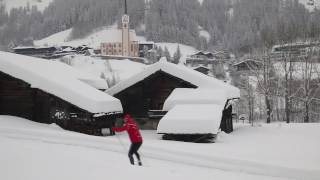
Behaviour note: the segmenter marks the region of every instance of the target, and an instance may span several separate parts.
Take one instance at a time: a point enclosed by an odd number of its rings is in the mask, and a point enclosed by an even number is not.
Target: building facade
[[[117,31],[114,32],[112,41],[106,42],[101,43],[101,54],[107,56],[109,55],[114,56],[123,56],[138,57],[139,55],[139,46],[138,41],[134,40],[136,39],[136,35],[134,30],[130,30],[129,17],[126,13],[122,17],[122,28]]]

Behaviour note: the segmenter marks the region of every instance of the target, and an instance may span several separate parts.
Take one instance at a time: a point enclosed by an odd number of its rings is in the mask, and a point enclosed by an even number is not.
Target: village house
[[[65,129],[93,135],[102,135],[102,132],[107,132],[108,128],[112,127],[115,120],[122,112],[121,102],[117,99],[108,95],[100,90],[105,90],[107,86],[103,80],[98,78],[87,77],[86,75],[63,63],[54,61],[45,61],[42,59],[26,56],[3,52],[0,52],[0,115],[9,115],[16,116],[42,123],[55,123]]]
[[[143,71],[117,84],[106,91],[109,94],[119,99],[123,105],[124,113],[129,113],[137,120],[141,127],[149,129],[156,129],[159,120],[163,117],[166,112],[163,108],[166,100],[173,91],[177,88],[188,88],[195,89],[199,88],[222,89],[226,92],[226,99],[233,98],[237,98],[240,96],[239,89],[215,78],[208,76],[182,65],[177,65],[162,59],[158,62],[149,66]],[[221,114],[223,109],[221,108]]]
[[[312,48],[316,48],[318,52],[320,48],[320,43],[318,42],[303,42],[299,43],[293,43],[278,45],[274,45],[272,48],[271,53],[271,57],[273,60],[282,61],[285,59],[283,58],[287,58],[289,57],[291,61],[300,61],[302,60],[301,57],[305,57],[308,55],[308,51]]]
[[[113,34],[112,32],[112,37],[106,37],[106,41],[105,39],[103,43],[101,43],[101,55],[108,56],[108,55],[115,56],[138,57],[139,55],[139,45],[136,36],[135,30],[131,30],[130,27],[129,15],[125,12],[125,13],[122,17],[122,25],[121,29],[114,30]]]
[[[233,64],[233,68],[234,67],[236,71],[241,72],[245,72],[256,71],[261,69],[263,65],[262,62],[258,61],[259,60],[250,59],[246,59],[244,60]]]
[[[189,65],[194,66],[203,65],[207,66],[209,64],[214,64],[216,60],[216,59],[213,54],[214,53],[202,51],[200,51],[196,53],[191,55],[186,58],[186,64]]]
[[[139,44],[139,57],[144,57],[147,55],[145,54],[152,53],[152,50],[154,50],[155,44],[153,41],[140,41]]]

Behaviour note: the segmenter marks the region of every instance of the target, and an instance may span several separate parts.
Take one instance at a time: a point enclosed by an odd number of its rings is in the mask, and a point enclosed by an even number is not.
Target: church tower
[[[125,12],[123,16],[122,17],[122,55],[125,56],[129,56],[130,54],[129,50],[130,44],[130,39],[129,28],[130,30],[129,23],[129,17],[127,13],[127,1],[125,0]]]

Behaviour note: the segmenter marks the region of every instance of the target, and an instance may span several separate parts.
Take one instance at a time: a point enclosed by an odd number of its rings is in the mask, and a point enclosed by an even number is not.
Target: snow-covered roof
[[[199,68],[204,68],[210,70],[210,68],[201,64],[202,65],[199,65],[191,68],[195,70]]]
[[[119,100],[104,93],[85,83],[86,77],[82,74],[78,74],[76,70],[70,66],[59,62],[40,59],[32,57],[14,54],[0,51],[0,71],[1,71],[9,75],[22,80],[30,84],[32,88],[37,88],[54,95],[72,104],[89,112],[94,113],[122,112],[122,107]]]
[[[199,88],[195,89],[191,88],[176,88],[169,96],[166,100],[164,104],[163,109],[164,111],[168,111],[177,105],[186,104],[214,104],[224,106],[227,100],[226,92],[222,90],[212,89],[207,89]]]
[[[177,105],[164,116],[160,121],[157,128],[157,133],[162,134],[217,134],[219,129],[222,116],[222,112],[223,106],[219,105],[207,104],[196,104],[198,105],[190,104],[185,104],[183,105]]]
[[[262,66],[262,62],[257,60],[251,59],[247,59],[240,61],[233,64],[233,66],[236,66],[240,64],[249,62],[253,62],[257,64],[261,64]]]
[[[240,97],[240,90],[237,88],[231,85],[217,79],[210,77],[192,69],[180,64],[178,65],[169,62],[163,61],[158,62],[149,66],[143,71],[137,74],[126,80],[122,81],[111,88],[107,90],[107,94],[114,95],[139,82],[143,80],[153,74],[159,71],[162,71],[192,84],[200,88],[211,88],[224,90],[226,93],[228,98],[235,98]]]
[[[52,46],[47,47],[43,46],[18,46],[14,48],[13,49],[13,50],[17,50],[30,49],[36,49],[34,50],[39,49],[48,49],[52,48],[57,49],[56,47]]]
[[[192,55],[215,55],[211,52],[205,51],[199,51],[194,54]]]

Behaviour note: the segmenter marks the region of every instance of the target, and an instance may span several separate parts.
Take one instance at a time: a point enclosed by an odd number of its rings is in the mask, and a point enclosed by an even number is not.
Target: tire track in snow
[[[142,151],[143,156],[148,158],[184,164],[185,165],[195,166],[234,172],[239,172],[243,173],[273,177],[280,177],[301,180],[299,179],[308,180],[306,179],[314,180],[318,180],[320,176],[320,172],[316,170],[308,170],[284,167],[265,164],[244,160],[232,159],[203,155],[190,152],[184,152],[172,149],[167,149],[154,146],[149,146],[144,144]],[[123,144],[119,145],[119,140],[112,138],[106,138],[84,135],[79,133],[70,134],[69,132],[59,131],[52,131],[30,130],[10,128],[0,128],[0,135],[9,138],[26,140],[35,141],[52,144],[56,144],[86,148],[95,149],[103,151],[109,151],[123,154],[124,152]]]

